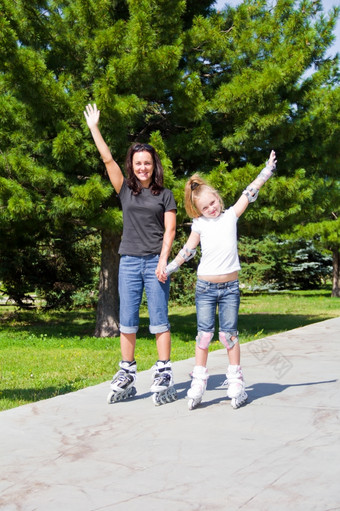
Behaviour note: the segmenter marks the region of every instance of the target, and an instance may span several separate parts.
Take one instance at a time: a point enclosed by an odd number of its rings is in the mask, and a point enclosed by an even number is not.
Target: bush
[[[295,240],[282,240],[274,236],[268,236],[261,239],[253,239],[241,237],[239,243],[239,251],[242,269],[240,280],[254,290],[271,290],[290,289],[303,290],[314,289],[325,285],[332,275],[332,257],[317,250],[312,241],[303,239]]]
[[[37,306],[36,298],[46,309],[71,308],[76,292],[89,288],[93,289],[99,260],[100,247],[98,235],[84,233],[83,237],[77,238],[75,233],[65,230],[65,233],[58,238],[53,238],[37,242],[29,237],[22,242],[22,246],[18,246],[14,240],[12,246],[9,242],[6,247],[2,247],[0,275],[3,283],[3,292],[20,308],[33,308]]]

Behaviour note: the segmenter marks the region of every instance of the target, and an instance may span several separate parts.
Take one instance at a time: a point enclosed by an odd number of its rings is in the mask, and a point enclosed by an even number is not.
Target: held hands
[[[157,278],[161,283],[165,283],[167,279],[167,276],[165,272],[167,261],[160,258],[158,264],[158,265],[155,271]]]
[[[156,272],[155,272],[159,281],[163,283],[165,283],[167,279],[172,273],[177,271],[179,268],[179,267],[178,263],[174,260],[167,264],[166,266],[161,273],[156,270]]]
[[[93,105],[89,104],[86,107],[84,114],[87,124],[90,130],[97,126],[99,122],[100,112],[97,108],[96,104],[94,103]]]
[[[179,268],[179,266],[175,259],[169,263],[166,267],[164,271],[167,277],[178,270]]]

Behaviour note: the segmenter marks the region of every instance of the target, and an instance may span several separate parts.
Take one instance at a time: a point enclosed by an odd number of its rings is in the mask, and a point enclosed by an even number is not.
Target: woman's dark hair
[[[140,182],[134,173],[133,168],[132,159],[133,161],[133,155],[137,152],[147,151],[151,154],[153,161],[154,168],[152,176],[152,180],[150,186],[151,193],[154,195],[159,195],[159,194],[163,188],[163,181],[164,173],[162,165],[158,155],[153,146],[143,143],[135,143],[131,145],[127,153],[125,163],[125,167],[127,175],[127,183],[133,194],[136,195],[140,194],[142,190],[142,186]]]

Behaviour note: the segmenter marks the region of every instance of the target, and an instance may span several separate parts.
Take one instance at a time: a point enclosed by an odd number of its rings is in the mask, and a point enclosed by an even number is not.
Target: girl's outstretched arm
[[[275,151],[272,150],[269,158],[266,165],[251,184],[243,191],[241,196],[238,200],[233,207],[235,211],[237,218],[241,216],[247,208],[250,202],[254,202],[257,198],[259,190],[264,184],[273,174],[276,167],[276,158]]]
[[[200,236],[197,232],[192,231],[187,241],[183,247],[174,259],[166,267],[164,273],[165,279],[172,273],[178,270],[181,265],[185,262],[190,260],[196,253],[196,248],[200,241]]]
[[[98,150],[105,165],[111,182],[116,192],[119,193],[123,183],[124,178],[120,168],[113,158],[109,148],[103,138],[101,134],[98,126],[99,122],[100,112],[97,108],[96,104],[88,104],[85,109],[84,114],[87,124],[90,130],[95,143]]]

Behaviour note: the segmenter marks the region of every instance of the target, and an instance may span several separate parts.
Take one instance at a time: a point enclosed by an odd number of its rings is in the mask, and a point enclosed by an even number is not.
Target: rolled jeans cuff
[[[166,332],[170,330],[170,323],[166,323],[168,324],[158,325],[149,325],[149,330],[151,334],[157,334]]]

